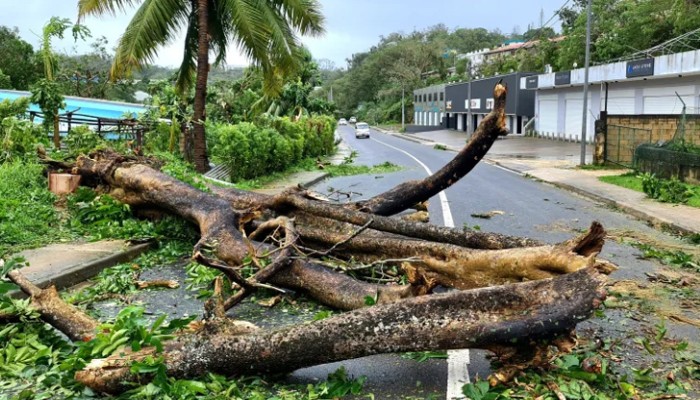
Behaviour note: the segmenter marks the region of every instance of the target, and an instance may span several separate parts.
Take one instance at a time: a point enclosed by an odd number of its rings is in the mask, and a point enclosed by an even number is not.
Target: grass
[[[630,172],[620,175],[615,175],[599,177],[599,180],[603,182],[612,184],[644,193],[641,176],[634,172]],[[688,184],[686,184],[693,192],[693,196],[691,196],[685,204],[693,207],[700,208],[700,186]]]
[[[392,163],[388,162],[372,166],[360,165],[355,165],[348,163],[337,165],[324,165],[323,169],[320,169],[315,159],[307,159],[285,171],[272,174],[248,180],[237,181],[235,185],[238,189],[247,190],[252,190],[262,188],[274,182],[283,180],[296,173],[302,172],[315,171],[327,173],[332,177],[347,176],[365,174],[377,174],[395,172],[401,170],[401,167]]]
[[[642,181],[640,177],[634,172],[631,172],[620,175],[615,175],[605,176],[599,177],[599,180],[603,182],[612,184],[640,192],[643,192]]]
[[[401,170],[401,167],[390,162],[386,162],[372,166],[344,164],[338,165],[332,165],[326,166],[323,170],[332,177],[366,174],[378,174],[395,172]]]
[[[578,166],[579,169],[586,170],[594,170],[592,171],[601,170],[622,170],[627,169],[626,167],[616,164],[607,163],[602,165],[592,164],[587,164],[580,166]]]

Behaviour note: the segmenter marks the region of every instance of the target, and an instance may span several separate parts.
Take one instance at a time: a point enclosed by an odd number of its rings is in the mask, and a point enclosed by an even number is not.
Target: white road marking
[[[462,386],[467,383],[470,383],[470,378],[468,368],[470,361],[470,353],[468,349],[461,349],[457,350],[450,350],[447,352],[448,356],[447,363],[448,368],[447,379],[447,387],[446,400],[461,399],[465,397],[462,392]],[[444,223],[445,227],[455,227],[454,222],[447,198],[445,192],[441,191],[438,195],[441,205]],[[432,175],[432,171],[422,162],[417,158],[408,152],[374,138],[370,138],[373,140],[388,147],[403,153],[411,158],[421,166],[425,170],[428,175]]]
[[[449,227],[455,227],[452,215],[446,195],[444,191],[441,191],[438,195],[441,205],[444,223],[444,226]],[[408,152],[394,146],[381,141],[374,138],[370,138],[379,143],[398,151],[403,153],[411,158],[415,161],[425,170],[428,175],[433,175],[432,171],[422,162],[417,158]]]

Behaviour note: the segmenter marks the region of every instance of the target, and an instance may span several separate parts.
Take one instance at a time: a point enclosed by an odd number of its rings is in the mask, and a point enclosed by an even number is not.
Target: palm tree
[[[200,172],[206,172],[209,168],[205,132],[205,105],[210,49],[216,56],[216,63],[224,62],[229,44],[236,45],[254,64],[262,68],[265,78],[265,88],[268,93],[280,92],[282,75],[296,69],[302,56],[301,46],[297,35],[317,35],[323,33],[323,18],[318,0],[79,0],[79,16],[113,14],[139,4],[139,8],[120,39],[111,71],[113,79],[127,74],[135,68],[139,68],[154,60],[157,49],[171,41],[181,28],[186,28],[184,56],[179,72],[176,86],[182,94],[195,83],[194,110],[194,160],[196,169]]]

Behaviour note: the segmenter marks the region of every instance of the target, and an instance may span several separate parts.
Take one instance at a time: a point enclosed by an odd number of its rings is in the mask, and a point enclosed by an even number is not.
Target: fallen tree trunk
[[[382,353],[465,348],[496,348],[528,346],[539,340],[567,333],[580,321],[588,317],[603,299],[602,287],[604,280],[594,269],[589,268],[553,279],[421,297],[387,305],[361,309],[319,321],[270,331],[257,331],[246,325],[237,325],[227,320],[208,321],[197,333],[185,335],[168,343],[162,355],[169,377],[190,378],[213,372],[228,375],[289,371],[312,365]],[[153,348],[135,353],[127,353],[91,362],[85,369],[76,374],[76,379],[94,390],[110,393],[118,393],[128,388],[130,382],[145,383],[150,377],[131,373],[130,364],[153,354]]]
[[[41,289],[32,283],[17,270],[13,270],[8,273],[8,277],[24,291],[31,298],[31,306],[40,314],[41,318],[63,333],[73,341],[87,341],[95,337],[97,328],[99,323],[89,316],[80,310],[64,302],[60,297],[55,287],[51,286],[45,289]]]

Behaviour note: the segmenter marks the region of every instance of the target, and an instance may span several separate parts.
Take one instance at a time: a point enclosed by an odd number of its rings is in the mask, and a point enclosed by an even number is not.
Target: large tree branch
[[[38,312],[43,319],[74,341],[84,341],[92,339],[95,335],[99,323],[95,320],[77,308],[65,303],[60,297],[54,286],[51,286],[46,289],[41,289],[28,280],[19,270],[13,270],[8,273],[8,277],[24,291],[28,295],[31,297],[31,305]]]
[[[463,348],[495,348],[503,346],[527,345],[538,340],[569,332],[580,321],[588,317],[601,302],[604,295],[601,288],[605,279],[590,268],[558,278],[415,298],[388,305],[365,308],[320,321],[269,331],[252,331],[247,326],[242,330],[226,320],[207,323],[202,330],[167,343],[163,357],[169,375],[180,378],[196,377],[208,372],[232,375],[260,372],[288,372],[303,367],[381,353]],[[152,348],[141,352],[115,356],[102,360],[95,360],[75,375],[78,381],[100,392],[117,393],[127,389],[129,382],[145,382],[150,377],[131,374],[130,364],[154,353]]]
[[[230,266],[241,265],[250,251],[238,229],[240,215],[232,209],[226,199],[200,191],[147,166],[127,161],[112,153],[96,153],[93,158],[82,157],[77,160],[75,171],[87,177],[89,181],[107,183],[111,188],[110,194],[119,200],[128,204],[161,208],[196,224],[200,228],[202,246],[207,246],[217,258]],[[423,286],[388,286],[371,284],[358,281],[346,275],[331,271],[308,260],[297,259],[268,279],[270,284],[304,291],[319,301],[332,307],[348,310],[364,306],[365,297],[379,295],[379,302],[390,302],[427,292]],[[258,243],[257,247],[272,251],[273,247]]]
[[[497,138],[508,133],[505,120],[506,86],[498,82],[494,89],[494,109],[479,125],[468,144],[462,149],[454,159],[434,174],[420,181],[408,181],[370,199],[352,204],[354,208],[373,214],[384,215],[393,215],[405,210],[417,203],[425,201],[454,184],[473,169],[486,154]]]

